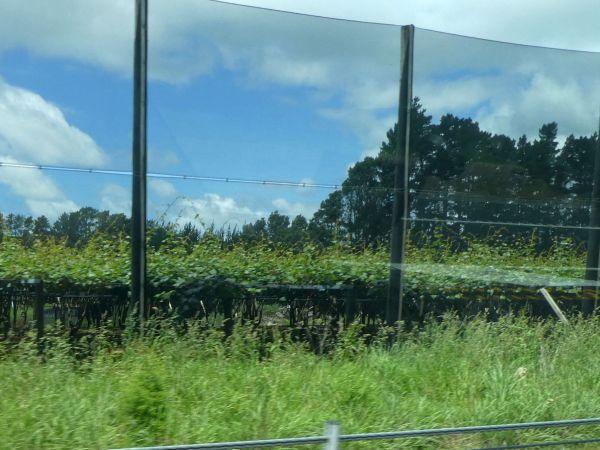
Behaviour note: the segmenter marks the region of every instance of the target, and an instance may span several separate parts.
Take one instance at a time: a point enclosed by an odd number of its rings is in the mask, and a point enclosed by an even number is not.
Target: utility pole
[[[135,7],[135,26],[133,92],[133,124],[132,167],[133,171],[132,184],[132,208],[131,261],[131,296],[132,303],[138,302],[139,310],[140,330],[143,334],[146,305],[146,230],[147,196],[146,182],[147,166],[147,34],[148,0],[136,0]]]
[[[385,312],[387,325],[392,325],[401,320],[402,316],[403,290],[403,269],[408,213],[408,192],[410,137],[410,123],[412,103],[413,64],[414,42],[414,25],[407,25],[401,27],[401,67],[398,120],[397,126],[395,158],[394,195],[392,217],[389,285]]]

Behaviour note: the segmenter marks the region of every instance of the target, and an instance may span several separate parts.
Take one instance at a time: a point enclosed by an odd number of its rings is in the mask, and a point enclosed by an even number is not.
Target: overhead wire
[[[576,198],[564,195],[549,197],[544,197],[517,195],[512,195],[505,197],[478,192],[438,190],[409,188],[409,193],[419,199],[423,198],[443,200],[466,199],[473,202],[506,204],[515,205],[521,204],[529,206],[533,203],[550,203],[554,205],[564,202],[564,206],[589,207],[590,203],[589,199]],[[354,185],[343,183],[281,180],[203,175],[159,172],[150,172],[146,174],[150,178],[166,178],[188,180],[222,182],[311,188],[340,189],[391,192],[401,192],[405,189],[385,186]],[[0,161],[0,167],[83,173],[125,176],[132,176],[133,172],[129,170],[89,168],[28,163],[10,162]]]
[[[299,182],[285,180],[260,179],[171,173],[149,172],[147,178],[189,180],[211,182],[231,183],[272,186],[303,188],[313,188],[333,190],[343,189],[347,191],[358,190],[389,192],[401,192],[405,190],[382,186],[349,185],[338,183]],[[540,199],[524,197],[508,197],[488,196],[480,193],[464,192],[453,192],[423,189],[421,190],[415,189],[410,191],[411,196],[418,198],[425,198],[431,200],[458,201],[453,198],[473,202],[531,206],[532,203],[541,203],[552,206],[589,208],[589,202],[568,197],[560,197],[548,199]],[[547,224],[541,223],[474,220],[448,217],[444,218],[409,217],[408,222],[431,222],[457,224],[475,224],[492,226],[516,226],[534,228],[544,228],[590,230],[600,228],[580,225]],[[128,170],[88,168],[0,161],[0,167],[49,171],[126,176],[133,176],[132,171]]]

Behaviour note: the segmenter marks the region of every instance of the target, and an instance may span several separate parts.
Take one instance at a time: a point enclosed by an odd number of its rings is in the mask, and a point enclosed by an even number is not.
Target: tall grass
[[[40,356],[33,340],[23,340],[15,349],[0,343],[0,447],[7,449],[91,449],[297,436],[321,434],[324,421],[337,418],[346,433],[573,418],[600,416],[600,357],[597,346],[600,329],[600,320],[573,320],[571,327],[551,322],[532,323],[523,318],[509,318],[493,324],[478,320],[466,323],[450,318],[440,323],[433,322],[418,331],[403,334],[391,348],[382,340],[366,347],[355,326],[346,330],[331,355],[317,355],[281,336],[266,344],[249,330],[239,328],[225,344],[218,333],[193,330],[181,335],[169,328],[144,339],[130,338],[123,347],[115,347],[100,334],[94,338],[92,355],[83,356],[61,337],[49,338],[44,356]],[[600,427],[495,433],[475,436],[348,444],[344,448],[464,448],[523,441],[548,440],[559,437],[600,436]],[[79,346],[89,352],[89,342]]]

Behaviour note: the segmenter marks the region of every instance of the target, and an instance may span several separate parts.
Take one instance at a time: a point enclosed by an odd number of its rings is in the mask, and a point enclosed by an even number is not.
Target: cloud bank
[[[33,92],[13,86],[0,79],[0,160],[9,163],[33,163],[57,165],[100,166],[106,162],[106,156],[90,136],[69,124],[60,109]],[[37,170],[3,167],[0,171],[0,182],[8,186],[11,191],[22,198],[32,213],[36,215],[42,214],[54,220],[60,213],[77,209],[77,205],[65,195],[48,174]]]

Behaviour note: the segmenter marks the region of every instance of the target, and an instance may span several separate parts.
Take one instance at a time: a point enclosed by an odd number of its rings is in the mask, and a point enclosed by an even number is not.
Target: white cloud
[[[277,198],[269,203],[255,205],[251,206],[243,203],[237,198],[216,193],[206,193],[197,197],[184,196],[177,190],[173,184],[167,181],[158,179],[159,180],[150,180],[149,186],[156,197],[150,196],[150,209],[155,217],[161,217],[169,221],[181,224],[192,222],[200,226],[209,226],[213,224],[218,227],[227,226],[240,226],[244,224],[253,222],[262,217],[266,217],[272,210],[276,210],[291,217],[301,214],[308,218],[318,209],[318,205],[308,204],[300,202],[292,202],[283,198]],[[304,179],[300,182],[312,183],[311,179]]]
[[[103,210],[107,210],[113,213],[123,213],[129,215],[131,212],[131,194],[129,190],[117,184],[108,184],[100,191],[100,208]]]
[[[292,218],[300,214],[308,218],[310,218],[318,208],[318,207],[314,205],[310,205],[298,202],[291,202],[286,199],[282,198],[276,198],[272,203],[275,208],[281,213],[289,216]]]
[[[240,226],[246,223],[251,222],[265,216],[265,212],[242,204],[236,199],[216,193],[206,193],[198,197],[190,197],[184,196],[170,183],[164,180],[150,180],[149,186],[154,195],[149,197],[149,206],[153,216],[172,222],[182,224],[189,222],[195,223],[199,226],[209,226],[213,224],[217,227],[228,226]]]
[[[297,187],[296,190],[299,193],[303,195],[312,195],[314,194],[314,190],[315,188],[309,186],[316,183],[315,182],[312,178],[308,177],[303,177],[299,182],[300,186]]]
[[[87,167],[102,166],[106,160],[105,154],[95,143],[91,137],[68,123],[60,109],[34,92],[10,85],[0,78],[0,161],[11,163],[33,163],[55,165],[71,165]],[[0,169],[0,182],[6,184],[14,193],[22,198],[32,214],[37,215],[43,214],[52,219],[57,218],[60,213],[76,210],[78,206],[64,194],[47,173],[37,170],[4,167]]]
[[[312,178],[308,177],[304,177],[306,178],[302,178],[299,182],[301,184],[308,184],[306,185],[314,184],[315,182]],[[300,189],[305,189],[301,187]]]
[[[197,222],[209,226],[213,224],[218,227],[225,226],[239,226],[256,220],[265,215],[263,211],[256,211],[246,206],[241,205],[234,199],[230,197],[225,197],[215,193],[206,193],[202,197],[194,198],[179,198],[172,208],[177,214],[178,223],[193,222]]]
[[[180,33],[201,42],[205,40],[213,43],[213,68],[221,65],[236,73],[245,86],[253,88],[276,84],[310,88],[306,101],[312,101],[315,111],[323,117],[341,122],[358,137],[365,155],[375,154],[388,129],[394,124],[397,111],[400,45],[399,28],[308,18],[222,5],[207,4],[203,8],[202,20],[193,17],[200,9],[196,9],[184,18],[173,11],[170,16],[172,33]],[[542,123],[555,119],[565,133],[588,134],[595,129],[595,114],[590,114],[590,106],[598,103],[598,83],[594,74],[600,70],[600,55],[554,51],[495,43],[417,30],[415,54],[415,95],[421,97],[425,106],[436,115],[449,112],[482,120],[484,128],[516,137],[521,134],[535,135]],[[600,48],[594,20],[590,20],[582,11],[596,11],[591,1],[581,1],[580,11],[573,14],[573,6],[554,3],[540,11],[538,3],[528,2],[515,13],[498,6],[476,6],[464,0],[455,5],[437,1],[420,2],[410,0],[399,6],[397,2],[385,1],[362,6],[334,1],[325,6],[311,1],[278,3],[275,7],[296,9],[305,8],[304,12],[343,15],[350,12],[369,14],[377,10],[385,21],[400,16],[399,23],[413,22],[419,26],[490,37],[482,34],[486,28],[468,27],[475,17],[477,23],[495,24],[500,21],[508,33],[503,39],[536,43],[530,27],[518,28],[512,21],[516,14],[523,23],[532,23],[541,44],[558,45],[556,28],[545,28],[545,24],[556,22],[553,14],[562,14],[560,30],[564,30],[563,18],[568,15],[578,24],[564,34],[566,40],[562,46],[568,46],[569,39],[577,39],[577,47]],[[587,97],[563,95],[564,86],[570,86],[570,93],[588,92]],[[550,103],[549,99],[562,97],[561,107]],[[539,79],[545,79],[544,91],[539,90]],[[451,29],[457,24],[464,26],[464,30]],[[257,1],[256,4],[268,4],[269,0]],[[587,34],[586,39],[580,39],[582,31]],[[541,92],[545,92],[546,99],[542,101]]]
[[[569,133],[588,135],[593,133],[597,124],[598,105],[600,104],[600,83],[594,83],[587,86],[575,79],[569,79],[561,81],[539,72],[533,76],[525,88],[514,97],[507,97],[504,102],[500,101],[489,115],[480,117],[482,126],[493,129],[498,132],[510,133],[515,130],[519,130],[530,135],[543,123],[557,121],[560,130]]]
[[[420,97],[429,112],[437,116],[453,110],[464,110],[476,107],[490,98],[497,95],[497,86],[502,80],[497,77],[469,77],[461,79],[448,81],[447,80],[435,82],[431,80],[418,87],[417,92],[422,95]]]
[[[354,25],[257,11],[246,8],[191,0],[180,0],[175,3],[158,0],[150,3],[149,69],[151,78],[172,83],[184,83],[198,76],[212,72],[216,67],[224,67],[237,74],[242,85],[278,84],[308,87],[314,90],[312,99],[321,102],[332,98],[344,110],[361,109],[372,112],[395,103],[397,95],[387,98],[389,92],[396,90],[398,68],[395,59],[399,53],[399,37],[396,27],[381,28],[363,24]],[[83,3],[75,0],[55,0],[50,4],[39,0],[26,5],[18,0],[6,0],[0,19],[0,50],[20,47],[38,55],[71,58],[124,74],[131,74],[131,49],[133,45],[133,3],[119,0],[89,0]],[[367,146],[377,145],[366,135]]]
[[[324,109],[320,111],[320,114],[331,119],[336,119],[346,124],[357,133],[363,146],[363,151],[361,155],[361,159],[367,156],[374,156],[378,154],[380,149],[381,143],[386,140],[386,134],[389,129],[392,128],[397,119],[395,115],[388,114],[378,115],[376,110],[366,110],[358,108],[353,108],[345,107],[336,109]],[[353,165],[355,161],[349,161],[349,165]]]
[[[90,136],[68,123],[60,109],[33,92],[9,84],[0,79],[0,143],[2,152],[7,153],[22,162],[30,162],[46,164],[59,164],[76,165],[86,167],[95,167],[102,166],[106,161],[106,156]]]
[[[179,156],[175,151],[169,150],[160,150],[154,147],[150,147],[148,150],[148,163],[151,172],[157,172],[162,171],[169,172],[173,172],[175,167],[181,164],[181,160]]]
[[[536,64],[536,68],[524,72],[519,66],[514,68],[508,63],[497,64],[496,68],[501,70],[501,74],[459,77],[451,80],[437,79],[434,75],[419,84],[416,90],[428,112],[436,117],[448,112],[463,116],[471,117],[479,122],[482,128],[494,133],[503,133],[516,138],[524,133],[533,139],[542,124],[554,121],[558,123],[559,129],[563,134],[590,135],[596,131],[598,108],[600,101],[600,82],[589,75],[588,70],[575,71],[569,75],[558,73],[542,58],[535,58],[533,54],[529,64]],[[600,57],[597,66],[600,70]]]
[[[420,56],[420,61],[415,63],[415,95],[420,97],[425,107],[435,116],[447,112],[474,118],[488,131],[507,134],[515,138],[523,134],[535,137],[540,126],[545,122],[556,121],[562,134],[590,135],[597,128],[597,106],[600,102],[600,81],[594,74],[600,70],[600,54],[587,54],[517,46],[442,35],[438,33],[423,33],[415,50]]]
[[[15,194],[23,198],[31,213],[37,216],[44,215],[52,220],[56,219],[62,212],[69,212],[79,209],[77,205],[66,197],[49,176],[36,169],[25,169],[9,167],[2,167],[0,170],[0,183],[6,184],[11,190]],[[16,164],[17,160],[7,155],[0,154],[0,159],[5,162]]]
[[[597,32],[597,0],[580,0],[572,1],[550,0],[541,5],[538,0],[509,0],[501,2],[479,2],[471,0],[405,0],[400,3],[395,0],[377,0],[369,2],[338,0],[243,0],[246,4],[349,19],[403,24],[412,23],[419,27],[492,39],[531,44],[600,51],[600,37]],[[21,47],[40,55],[73,58],[126,74],[130,73],[133,44],[134,2],[119,0],[54,0],[50,2],[43,0],[3,0],[0,17],[0,50]],[[262,12],[263,20],[255,28],[247,20],[253,13],[247,8],[213,4],[191,0],[155,0],[150,3],[150,61],[157,76],[162,79],[171,77],[190,78],[185,72],[198,75],[211,69],[213,61],[210,50],[202,48],[193,33],[212,27],[224,35],[230,32],[225,26],[233,22],[245,24],[235,32],[245,40],[256,40],[269,33],[269,28],[302,23],[302,19]],[[215,21],[215,12],[219,12],[222,21]]]
[[[272,84],[310,88],[305,100],[314,102],[315,110],[348,126],[359,138],[366,155],[375,153],[395,119],[399,73],[400,37],[399,28],[308,18],[194,0],[156,0],[150,3],[150,74],[153,79],[182,84],[222,67],[236,74],[241,85],[254,88]],[[473,115],[489,128],[514,135],[535,132],[544,121],[556,120],[565,132],[588,133],[594,120],[589,108],[576,104],[583,91],[582,103],[597,104],[599,88],[592,81],[600,69],[600,56],[577,53],[554,52],[492,43],[417,30],[415,56],[415,95],[422,97],[426,107],[437,114],[449,111]],[[600,36],[597,32],[597,0],[558,1],[514,0],[495,2],[424,0],[353,2],[342,0],[244,0],[249,4],[352,19],[414,24],[420,27],[508,41],[600,51]],[[25,48],[37,55],[72,58],[123,74],[130,74],[133,39],[133,3],[119,0],[64,0],[23,2],[19,0],[4,0],[0,17],[0,51],[15,48]],[[575,97],[568,97],[565,85]]]
[[[79,0],[54,0],[50,2],[43,0],[33,0],[26,4],[19,0],[3,0],[0,9],[0,51],[15,48],[25,48],[34,54],[42,56],[71,58],[89,63],[127,75],[131,70],[131,61],[133,49],[134,2],[118,0],[87,0],[83,2]]]
[[[243,0],[245,4],[353,20],[357,20],[401,24],[414,24],[419,27],[490,39],[527,44],[596,51],[600,51],[600,37],[597,32],[597,2],[593,0],[575,0],[568,2],[557,0],[549,0],[542,4],[537,0],[507,0],[499,2],[487,2],[468,0],[455,0],[451,2],[444,0],[377,0],[369,2],[338,0],[301,0]]]
[[[361,160],[367,157],[375,157],[379,154],[380,150],[380,147],[370,147],[372,148],[365,149],[361,155],[360,158]],[[347,164],[346,168],[349,169],[354,166],[356,162],[352,162],[348,164]]]
[[[177,195],[177,189],[169,182],[162,179],[149,179],[149,185],[151,192],[162,200],[173,198]]]

